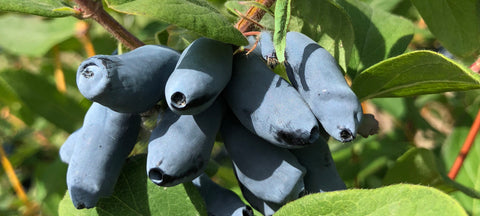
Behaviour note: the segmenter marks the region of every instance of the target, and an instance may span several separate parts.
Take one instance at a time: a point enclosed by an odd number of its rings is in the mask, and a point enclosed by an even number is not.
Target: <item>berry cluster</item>
[[[171,186],[190,181],[199,188],[200,194],[204,197],[209,215],[252,215],[252,210],[242,202],[236,194],[215,184],[204,173],[218,132],[221,136],[226,149],[233,163],[234,170],[244,197],[253,207],[266,215],[271,215],[284,204],[308,193],[346,189],[345,185],[338,174],[325,139],[328,135],[342,142],[353,141],[362,118],[362,109],[357,98],[346,82],[334,58],[324,49],[308,37],[298,32],[288,32],[286,40],[286,69],[291,84],[273,72],[269,66],[275,55],[271,35],[263,31],[256,47],[251,53],[235,52],[231,45],[205,38],[197,39],[181,53],[164,46],[146,45],[121,55],[97,55],[82,62],[77,71],[77,84],[80,91],[85,97],[94,102],[86,114],[82,128],[70,135],[60,150],[61,159],[68,164],[67,183],[70,195],[76,208],[93,208],[101,197],[111,195],[123,163],[134,146],[141,127],[141,113],[148,111],[160,101],[165,101],[169,106],[158,114],[157,125],[151,133],[148,148],[146,171],[151,181],[160,186]]]

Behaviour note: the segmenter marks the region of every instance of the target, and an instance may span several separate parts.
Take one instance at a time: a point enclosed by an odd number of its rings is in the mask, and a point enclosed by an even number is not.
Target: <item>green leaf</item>
[[[2,103],[2,105],[11,105],[16,102],[18,101],[18,99],[14,91],[5,80],[0,77],[0,103]]]
[[[427,149],[419,148],[412,148],[400,157],[398,159],[394,165],[388,171],[385,176],[384,180],[384,184],[388,185],[393,184],[404,182],[415,184],[430,185],[437,188],[443,184],[444,182],[437,167],[436,161],[435,157],[433,153]]]
[[[338,0],[337,2],[345,9],[351,20],[355,36],[355,45],[353,53],[348,66],[348,74],[354,79],[357,74],[370,66],[390,57],[393,57],[404,53],[413,36],[414,30],[414,26],[410,21],[406,19],[376,8],[372,8],[364,3],[357,0]]]
[[[480,167],[477,165],[480,164],[480,136],[477,136],[470,150],[468,155],[465,159],[463,164],[455,180],[455,181],[468,187],[470,187],[476,190],[480,190]],[[464,119],[458,119],[460,125],[455,128],[442,146],[442,154],[444,161],[444,166],[449,169],[450,169],[460,151],[461,148],[469,132],[469,128],[472,123],[471,119],[466,118]],[[480,200],[468,196],[462,193],[458,192],[451,195],[462,204],[467,211],[474,215],[480,214]],[[478,107],[476,109],[478,112]]]
[[[434,188],[417,185],[399,184],[376,189],[355,189],[331,192],[312,194],[289,203],[276,212],[275,216],[308,216],[331,215],[354,216],[363,215],[376,216],[374,215],[382,216],[386,215],[393,216],[398,215],[445,216],[457,215],[455,216],[467,215],[464,209],[460,206],[458,202],[446,194]]]
[[[460,57],[476,57],[480,52],[480,9],[478,0],[412,0],[412,2],[417,9],[428,26],[429,30],[441,41],[442,45],[446,48],[453,54]]]
[[[29,16],[25,16],[14,14],[8,14],[0,17],[0,38],[0,47],[4,48],[7,51],[19,55],[27,55],[36,57],[40,57],[46,54],[53,46],[62,42],[71,37],[75,34],[75,25],[76,19],[72,17],[68,18],[60,18],[49,20],[42,19],[41,17]]]
[[[350,19],[342,7],[330,0],[317,0],[313,1],[309,0],[296,0],[292,2],[292,18],[295,17],[303,21],[301,32],[307,35],[323,47],[333,55],[341,67],[346,70],[352,51],[354,44],[354,33],[351,20]]]
[[[377,8],[387,11],[392,11],[399,5],[406,0],[361,0],[364,2],[368,4],[369,4],[370,7]]]
[[[285,62],[285,52],[286,40],[287,28],[289,23],[291,10],[291,0],[277,0],[275,7],[275,28],[273,37],[273,41],[277,56],[279,62]]]
[[[369,188],[381,186],[381,179],[376,176],[383,176],[387,169],[388,165],[394,163],[396,159],[400,156],[407,150],[410,143],[405,141],[405,132],[402,130],[396,130],[384,136],[370,136],[367,138],[358,138],[353,142],[347,144],[336,141],[330,140],[329,145],[332,150],[332,157],[333,157],[338,171],[342,179],[349,187],[367,187]]]
[[[264,5],[258,2],[252,1],[228,1],[224,3],[224,5],[227,9],[227,10],[233,14],[237,14],[236,10],[243,11],[249,7],[255,6],[265,11],[270,15],[273,16],[274,14],[274,12],[269,8],[268,8]]]
[[[23,71],[2,71],[0,74],[5,83],[7,83],[24,105],[37,114],[43,117],[54,124],[58,127],[70,133],[78,129],[83,121],[83,117],[86,111],[77,101],[70,97],[62,94],[57,90],[55,86],[44,78],[38,75]]]
[[[25,13],[42,16],[49,17],[61,17],[65,16],[74,15],[75,13],[74,9],[65,4],[64,1],[58,0],[2,0],[0,3],[0,11],[5,11]]]
[[[353,81],[352,88],[361,101],[371,98],[380,97],[401,97],[452,91],[460,91],[480,88],[480,76],[470,70],[439,54],[429,51],[417,51],[405,54],[381,62],[367,69],[357,76]]]
[[[34,179],[32,188],[35,192],[34,201],[41,204],[44,215],[58,215],[58,206],[64,195],[66,188],[65,182],[66,176],[67,165],[59,160],[59,156],[54,161],[46,163],[47,162],[39,161],[35,166]]]
[[[437,159],[433,152],[427,149],[419,148],[412,148],[400,157],[398,159],[394,165],[389,169],[384,178],[383,184],[388,185],[402,183],[419,184],[434,187],[447,193],[459,190],[472,197],[480,199],[480,193],[474,190],[453,181],[451,179],[438,169]]]
[[[192,31],[200,35],[223,42],[238,45],[244,45],[248,44],[247,39],[217,10],[207,2],[204,0],[164,0],[160,1],[154,0],[135,0],[131,1],[117,0],[106,0],[108,7],[114,10],[122,13],[152,17],[160,20]]]
[[[101,198],[96,207],[91,209],[81,210],[75,209],[67,192],[59,207],[59,216],[68,216],[72,215],[83,216],[115,215],[128,216],[132,215],[139,216],[166,216],[201,215],[206,216],[206,210],[202,199],[196,188],[190,183],[182,184],[172,187],[160,187],[151,182],[147,177],[145,172],[146,154],[134,156],[129,158],[124,166],[121,174],[116,184],[112,197]]]

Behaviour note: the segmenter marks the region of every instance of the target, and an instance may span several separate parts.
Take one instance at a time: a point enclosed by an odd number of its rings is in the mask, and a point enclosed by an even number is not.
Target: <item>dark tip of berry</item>
[[[172,94],[171,99],[172,103],[170,104],[175,107],[180,109],[185,107],[187,103],[186,102],[186,98],[184,94],[180,92],[174,92],[176,93]]]
[[[78,203],[75,207],[78,209],[84,209],[85,208],[85,204],[83,203]]]
[[[162,184],[164,177],[164,172],[159,168],[153,168],[149,170],[148,176],[152,182],[158,185]]]
[[[343,143],[344,142],[348,142],[352,141],[355,137],[352,132],[348,129],[342,129],[340,132],[340,137]]]

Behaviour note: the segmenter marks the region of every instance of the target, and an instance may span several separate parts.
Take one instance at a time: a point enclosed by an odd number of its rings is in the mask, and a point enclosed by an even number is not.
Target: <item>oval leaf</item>
[[[0,47],[13,54],[40,57],[44,55],[55,45],[75,35],[75,24],[77,20],[73,17],[52,19],[53,20],[47,20],[34,16],[27,16],[15,14],[9,14],[0,17],[0,38]]]
[[[310,216],[331,215],[354,216],[363,215],[376,216],[374,215],[382,216],[386,215],[393,216],[398,215],[447,216],[455,215],[458,216],[467,215],[464,209],[452,198],[446,194],[434,188],[424,186],[403,184],[399,184],[376,189],[358,189],[312,194],[289,203],[280,209],[274,216]]]
[[[338,0],[337,2],[344,8],[349,16],[353,26],[355,37],[355,44],[352,56],[348,65],[348,73],[353,79],[360,72],[369,67],[385,59],[399,55],[405,52],[408,45],[413,37],[414,29],[412,22],[404,18],[387,12],[377,8],[373,8],[358,0]]]
[[[55,86],[42,76],[23,71],[4,71],[0,73],[2,82],[8,84],[13,93],[19,98],[24,105],[37,114],[43,117],[54,124],[58,127],[70,133],[74,131],[80,127],[86,110],[80,105],[80,103],[71,97],[60,93]]]
[[[452,91],[460,91],[480,88],[480,77],[479,75],[441,55],[430,51],[416,51],[383,61],[367,69],[357,76],[353,81],[352,88],[360,100],[379,97],[401,97]]]
[[[277,0],[275,8],[275,29],[273,38],[274,46],[276,51],[277,57],[279,62],[285,62],[285,52],[286,40],[287,28],[289,23],[291,10],[291,0]]]
[[[204,0],[164,0],[160,1],[154,0],[136,0],[132,1],[116,0],[106,0],[108,7],[119,12],[129,14],[146,16],[156,18],[160,20],[192,31],[206,37],[227,43],[238,45],[247,45],[248,43],[247,39],[216,9]]]
[[[307,35],[323,47],[333,55],[341,67],[346,70],[352,51],[354,44],[354,31],[350,19],[343,8],[330,0],[317,0],[313,1],[309,0],[296,0],[292,2],[292,17],[294,16],[300,19],[303,23],[301,30],[301,32]]]
[[[121,174],[116,184],[114,192],[111,197],[101,198],[96,207],[91,209],[78,210],[73,206],[68,191],[59,205],[59,216],[68,216],[72,215],[85,216],[114,215],[120,215],[125,216],[129,215],[142,216],[198,215],[206,216],[206,210],[202,199],[199,193],[192,183],[182,184],[172,187],[160,187],[151,182],[147,177],[145,171],[146,155],[142,154],[128,158],[124,166]]]
[[[479,199],[480,197],[480,193],[474,190],[452,180],[437,168],[440,166],[437,163],[438,160],[432,151],[424,148],[412,148],[396,160],[398,161],[388,170],[383,180],[384,185],[402,183],[419,184],[434,187],[447,193],[459,190],[463,192],[467,195]]]
[[[64,4],[63,1],[57,0],[20,0],[22,1],[16,0],[2,0],[0,3],[0,11],[5,11],[25,13],[42,16],[49,17],[61,17],[65,16],[74,15],[75,13],[74,9]]]
[[[450,52],[459,57],[476,57],[480,51],[480,23],[479,14],[480,12],[478,0],[412,0],[412,2],[417,9],[427,25],[429,29],[442,43]]]

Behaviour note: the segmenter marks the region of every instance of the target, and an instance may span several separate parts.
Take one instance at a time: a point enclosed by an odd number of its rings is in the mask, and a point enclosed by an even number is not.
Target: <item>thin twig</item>
[[[472,126],[471,127],[466,139],[457,157],[456,158],[454,163],[451,168],[449,174],[448,172],[448,177],[453,180],[455,179],[459,171],[462,166],[464,161],[470,150],[473,145],[476,136],[480,128],[480,110],[479,110]]]
[[[245,17],[249,18],[247,19],[243,18],[237,22],[235,26],[239,31],[243,33],[248,32],[254,30],[255,24],[255,23],[249,21],[249,20],[253,20],[257,22],[258,22],[262,19],[266,12],[266,11],[257,7],[253,6],[249,8],[249,9],[246,13]],[[257,0],[255,1],[263,5],[267,8],[269,8],[274,4],[275,0]]]
[[[5,152],[2,146],[0,146],[0,153],[1,163],[8,177],[8,178],[16,193],[18,198],[26,205],[28,206],[30,201],[29,200],[16,174],[15,173],[12,165],[7,157]]]
[[[127,47],[132,50],[139,47],[144,45],[144,43],[128,31],[103,9],[102,1],[96,0],[75,0],[76,4],[78,5],[80,10],[82,14],[82,18],[92,18],[98,23],[119,41]]]
[[[66,86],[63,69],[62,69],[60,57],[60,51],[58,45],[55,45],[53,48],[54,62],[54,75],[56,86],[58,91],[63,94],[66,93]]]
[[[78,39],[82,44],[88,57],[94,56],[96,54],[94,48],[94,47],[90,39],[89,34],[90,25],[86,22],[81,20],[77,22],[75,28],[75,34]]]

